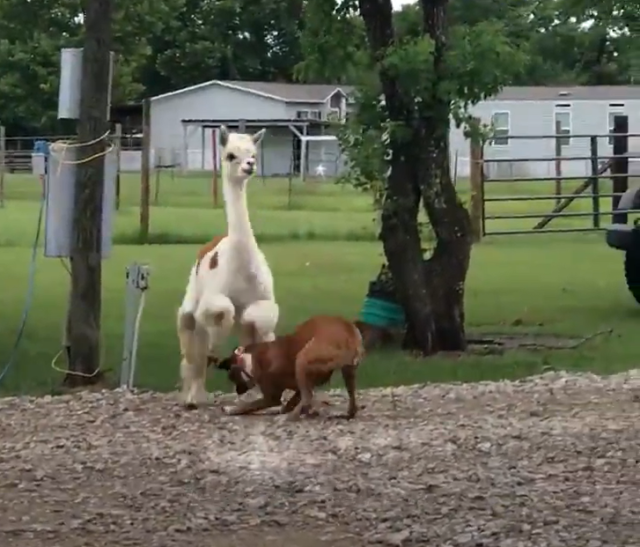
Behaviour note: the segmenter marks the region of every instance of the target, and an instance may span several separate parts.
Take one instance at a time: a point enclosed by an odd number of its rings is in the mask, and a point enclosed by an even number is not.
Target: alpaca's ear
[[[229,137],[229,132],[228,128],[224,125],[220,126],[220,141],[222,146],[224,147],[227,145]]]
[[[253,141],[256,145],[260,143],[264,136],[266,132],[266,128],[263,128],[263,129],[256,133],[252,136]]]

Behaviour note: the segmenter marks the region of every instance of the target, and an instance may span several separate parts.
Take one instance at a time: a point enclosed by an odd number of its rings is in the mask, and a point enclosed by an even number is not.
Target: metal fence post
[[[593,227],[597,229],[600,228],[600,200],[599,177],[598,137],[593,135],[590,139],[591,165],[591,182],[592,204],[593,217],[592,222]]]
[[[628,221],[628,216],[626,212],[615,212],[618,206],[622,195],[628,188],[628,175],[629,169],[628,146],[628,138],[629,128],[627,115],[614,116],[613,158],[610,167],[614,197],[612,197],[612,223],[617,224],[626,224]]]

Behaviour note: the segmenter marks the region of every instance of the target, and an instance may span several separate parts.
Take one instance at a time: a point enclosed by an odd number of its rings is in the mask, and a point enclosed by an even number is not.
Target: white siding
[[[182,119],[216,119],[234,122],[240,119],[264,119],[267,127],[269,120],[295,119],[297,109],[327,109],[327,104],[305,103],[288,103],[244,91],[216,85],[211,85],[151,100],[151,144],[154,164],[187,164],[189,169],[212,170],[212,129],[202,130],[196,127],[189,128],[187,135],[188,158],[183,158],[183,136]],[[608,132],[610,103],[624,103],[623,113],[629,116],[630,132],[640,131],[640,101],[611,100],[605,101],[574,101],[561,97],[556,101],[518,101],[488,100],[475,106],[471,111],[486,123],[490,123],[492,114],[499,111],[509,111],[510,131],[512,135],[552,135],[555,131],[554,112],[556,103],[571,103],[572,134],[604,134]],[[530,162],[507,162],[487,165],[488,176],[495,178],[527,177],[532,178],[551,176],[556,174],[553,159],[555,151],[554,139],[511,139],[506,146],[486,145],[485,158],[550,158],[546,161]],[[260,174],[286,176],[292,169],[292,151],[294,137],[288,128],[268,128],[260,153]],[[344,169],[345,160],[336,143],[309,143],[308,172],[312,175],[318,165],[323,164],[327,176],[332,176]],[[452,125],[450,140],[452,172],[456,170],[455,160],[457,155],[457,177],[469,177],[469,145],[461,130]],[[590,156],[589,138],[572,138],[570,145],[563,147],[563,156]],[[586,176],[590,171],[590,160],[563,160],[563,175]],[[599,155],[610,155],[611,147],[605,137],[598,139]],[[640,138],[631,138],[630,151],[640,155]],[[640,173],[640,160],[631,160],[632,173]],[[140,161],[128,156],[125,162],[132,169]]]
[[[631,133],[640,131],[640,101],[572,101],[560,97],[558,101],[487,101],[480,103],[473,108],[473,114],[481,118],[483,122],[490,123],[493,112],[504,111],[510,112],[510,129],[512,135],[551,135],[555,133],[555,113],[557,104],[572,104],[569,109],[561,109],[571,111],[571,133],[583,135],[600,135],[609,133],[609,103],[625,103],[624,112],[629,118],[629,127]],[[494,146],[487,144],[485,151],[485,158],[549,158],[549,161],[488,163],[486,168],[488,176],[492,178],[508,179],[514,177],[527,177],[532,178],[554,176],[555,143],[553,138],[547,139],[510,139],[508,146]],[[461,129],[452,128],[451,139],[452,169],[456,152],[458,153],[458,176],[465,177],[469,176],[469,143],[464,137]],[[586,137],[572,138],[570,144],[562,148],[562,157],[590,156],[590,139]],[[567,176],[586,176],[591,172],[590,159],[583,160],[562,160],[562,173]],[[598,156],[606,156],[611,154],[612,150],[606,137],[600,137],[598,141]],[[630,138],[629,147],[631,152],[640,155],[640,138]],[[630,171],[640,173],[640,161],[632,160]]]
[[[151,101],[151,144],[157,163],[183,164],[183,134],[182,119],[208,119],[227,120],[231,123],[241,119],[282,119],[287,117],[286,103],[277,100],[238,90],[213,85],[182,93],[159,98]],[[212,169],[212,130],[192,126],[187,128],[188,169]]]

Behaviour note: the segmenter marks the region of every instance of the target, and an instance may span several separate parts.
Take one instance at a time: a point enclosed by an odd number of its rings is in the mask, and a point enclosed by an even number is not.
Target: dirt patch
[[[361,401],[367,407],[355,421],[324,419],[285,423],[275,416],[247,418],[223,416],[217,407],[188,413],[177,405],[174,394],[106,392],[39,398],[0,399],[0,544],[14,547],[147,546],[176,546],[194,542],[213,547],[257,546],[268,547],[358,547],[362,545],[541,546],[637,546],[640,535],[640,371],[611,377],[554,373],[516,382],[418,386],[362,392]],[[344,411],[345,396],[331,391],[329,414]],[[219,403],[228,405],[235,398],[220,394]]]
[[[526,333],[498,333],[494,334],[489,333],[470,335],[468,341],[470,352],[484,354],[498,354],[518,349],[531,351],[550,350],[568,350],[575,349],[597,338],[608,336],[613,332],[610,328],[605,330],[598,331],[582,337],[572,337],[550,334]]]

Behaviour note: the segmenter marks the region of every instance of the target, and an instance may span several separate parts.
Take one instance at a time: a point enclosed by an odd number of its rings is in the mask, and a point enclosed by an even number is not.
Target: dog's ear
[[[228,371],[232,369],[231,368],[235,363],[235,356],[231,356],[221,360],[216,364],[216,368],[222,370]]]

